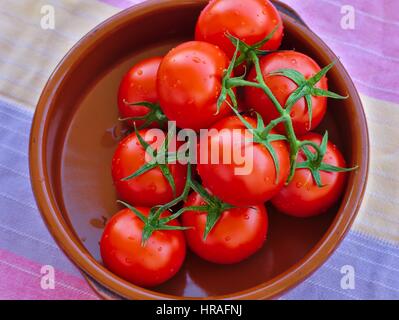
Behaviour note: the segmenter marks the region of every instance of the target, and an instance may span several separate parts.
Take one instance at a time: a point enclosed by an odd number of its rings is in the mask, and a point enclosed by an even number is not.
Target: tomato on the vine
[[[227,203],[240,206],[266,202],[275,195],[283,186],[288,177],[290,166],[288,146],[285,141],[274,141],[270,143],[275,152],[279,167],[278,175],[275,164],[270,152],[263,144],[254,142],[253,136],[239,118],[234,116],[222,119],[210,128],[210,135],[202,137],[198,149],[197,171],[202,180],[204,186],[216,196]],[[245,117],[246,121],[256,128],[258,123],[250,118]],[[208,139],[207,143],[204,139]]]
[[[310,170],[306,168],[301,168],[296,170],[291,182],[286,186],[271,200],[273,205],[281,212],[290,215],[298,217],[309,217],[321,214],[330,208],[339,198],[344,190],[347,172],[333,172],[323,171],[321,167],[319,171],[322,186],[318,186]],[[333,143],[328,142],[325,154],[323,158],[323,163],[336,167],[345,168],[346,164],[343,155]],[[301,140],[306,140],[321,144],[322,136],[315,133],[309,133],[301,138]],[[306,160],[304,153],[300,151],[297,162],[299,163]],[[309,146],[309,151],[314,152],[313,148]]]
[[[158,98],[156,86],[156,79],[159,66],[162,59],[161,57],[154,57],[143,60],[132,67],[124,76],[120,84],[118,92],[118,107],[121,118],[126,119],[143,117],[149,114],[150,110],[147,106],[141,105],[133,105],[134,103],[145,102],[156,104],[158,103]],[[128,123],[133,126],[134,122],[138,128],[144,125],[146,120],[142,119],[143,120],[129,120]],[[160,125],[155,117],[152,122],[148,123],[147,127],[159,127]]]
[[[187,242],[190,249],[200,257],[211,262],[222,264],[230,264],[239,262],[249,257],[261,248],[266,239],[268,227],[268,220],[266,208],[263,204],[244,207],[239,207],[226,210],[221,213],[218,220],[204,240],[204,235],[208,212],[196,211],[186,211],[182,216],[181,220],[184,227],[193,227],[185,231]],[[195,206],[200,206],[204,205],[204,201],[198,193],[194,192],[188,197],[184,207]]]
[[[201,13],[196,26],[196,40],[210,42],[220,47],[231,59],[235,50],[234,46],[226,36],[226,33],[238,38],[249,45],[253,45],[263,40],[277,27],[271,39],[258,49],[265,50],[275,50],[279,48],[283,37],[283,24],[279,13],[270,1],[266,0],[212,0]]]
[[[182,44],[173,49],[164,57],[159,68],[157,84],[160,103],[163,110],[169,120],[176,121],[178,127],[198,130],[209,127],[216,121],[231,113],[231,109],[225,101],[218,111],[217,103],[221,90],[224,71],[228,68],[229,60],[223,51],[211,44],[205,42],[191,41]]]
[[[178,162],[165,164],[170,173],[175,185],[175,193],[170,182],[159,167],[155,167],[134,178],[126,180],[125,179],[139,170],[151,160],[152,160],[148,152],[140,142],[136,133],[132,133],[120,142],[112,160],[112,175],[115,187],[120,198],[125,201],[135,205],[150,207],[172,201],[176,196],[181,194],[186,181],[186,166]],[[139,131],[140,136],[155,150],[159,150],[165,141],[165,134],[159,129],[144,129]],[[168,149],[169,152],[175,152],[171,145]]]
[[[106,267],[117,275],[137,285],[147,287],[152,287],[160,284],[166,281],[175,275],[179,270],[185,258],[186,252],[186,244],[183,232],[179,230],[158,230],[154,231],[148,241],[143,246],[142,237],[144,224],[130,209],[123,209],[111,218],[108,222],[103,233],[100,243],[101,256]],[[149,208],[136,207],[144,216],[148,216]],[[179,226],[178,220],[173,220],[168,225],[175,226]],[[161,217],[165,217],[169,214],[165,211]]]
[[[307,80],[315,75],[321,70],[319,66],[313,59],[306,55],[295,51],[280,51],[268,55],[260,59],[260,66],[262,74],[266,84],[271,90],[280,104],[284,107],[289,97],[299,87],[294,81],[285,76],[269,74],[282,69],[292,69],[300,72]],[[304,97],[297,101],[294,105],[290,113],[295,132],[300,135],[312,130],[318,126],[324,117],[327,109],[327,98],[324,96],[311,96],[312,118],[310,122],[307,102]],[[267,123],[281,116],[272,102],[261,89],[250,87],[245,87],[245,97],[247,106],[252,108],[260,114]],[[314,87],[319,89],[328,90],[327,78],[323,77]],[[256,81],[256,71],[253,67],[247,77],[248,81]],[[284,132],[284,126],[281,124],[275,128],[280,132]]]

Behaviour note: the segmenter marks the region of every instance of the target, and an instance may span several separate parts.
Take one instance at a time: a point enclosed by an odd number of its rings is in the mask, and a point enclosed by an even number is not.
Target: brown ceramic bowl
[[[32,184],[39,208],[50,231],[67,256],[95,282],[120,296],[133,299],[222,298],[264,299],[278,296],[288,289],[298,284],[324,263],[340,243],[355,217],[361,202],[367,178],[369,154],[368,132],[362,106],[354,86],[343,66],[338,62],[329,75],[329,83],[333,91],[350,95],[349,99],[342,101],[329,101],[329,112],[319,130],[328,129],[331,138],[343,151],[349,166],[359,165],[359,170],[350,173],[346,189],[341,201],[325,215],[309,219],[297,219],[280,214],[270,207],[270,233],[265,245],[258,253],[241,263],[230,266],[221,266],[205,262],[190,253],[181,271],[172,279],[163,285],[149,290],[128,283],[106,269],[101,262],[98,242],[102,232],[103,218],[108,218],[118,210],[110,172],[111,159],[121,132],[117,118],[116,97],[119,81],[132,64],[145,57],[162,54],[180,42],[192,38],[196,19],[207,1],[185,0],[153,0],[131,8],[109,19],[85,36],[64,58],[50,78],[40,98],[32,126],[30,145],[30,165]],[[323,67],[337,58],[334,53],[300,21],[282,13],[285,29],[284,48],[294,48],[313,57]],[[276,3],[282,11],[293,14],[288,8]]]

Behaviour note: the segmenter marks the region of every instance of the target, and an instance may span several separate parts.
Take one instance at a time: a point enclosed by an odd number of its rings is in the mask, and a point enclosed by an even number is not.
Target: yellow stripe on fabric
[[[1,0],[0,13],[0,96],[33,109],[48,78],[58,63],[69,49],[86,33],[100,23],[120,10],[98,1],[92,0],[88,1],[72,0],[26,0],[22,1],[8,0]],[[55,12],[55,30],[42,30],[40,23],[42,18],[41,9],[43,5],[53,5]]]
[[[399,120],[399,105],[394,103],[388,102],[362,95],[361,97],[368,122],[369,128],[371,147],[370,146],[371,158],[369,179],[364,201],[360,209],[359,215],[354,224],[353,229],[388,242],[399,243],[399,168],[398,164],[399,154],[399,128],[397,124]]]

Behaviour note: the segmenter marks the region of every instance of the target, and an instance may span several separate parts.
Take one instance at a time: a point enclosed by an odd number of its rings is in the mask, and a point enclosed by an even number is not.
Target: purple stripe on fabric
[[[399,58],[396,54],[399,50],[399,38],[391,35],[399,33],[399,20],[384,21],[388,6],[384,2],[384,8],[381,8],[381,3],[375,5],[370,1],[365,1],[369,6],[361,5],[361,1],[353,1],[350,5],[354,6],[356,11],[356,19],[355,30],[345,30],[341,28],[340,22],[342,17],[341,6],[348,4],[344,1],[332,0],[304,0],[300,1],[286,0],[284,1],[297,10],[309,27],[321,37],[341,59],[351,75],[360,91],[373,97],[399,103]],[[399,7],[398,2],[395,7]]]
[[[359,13],[371,19],[379,20],[382,16],[387,23],[393,22],[399,24],[399,2],[396,0],[349,0],[318,0],[325,3],[330,3],[337,6],[351,5],[356,8]]]
[[[123,9],[127,8],[131,6],[145,1],[143,0],[100,0],[98,1],[103,2],[113,6],[116,7]]]
[[[356,232],[350,232],[336,251],[319,270],[303,283],[282,297],[282,299],[293,299],[297,300],[304,299],[399,299],[399,247],[394,245],[387,244]],[[347,289],[341,287],[341,281],[346,273],[341,271],[343,266],[348,266],[353,267],[354,274],[354,289]]]

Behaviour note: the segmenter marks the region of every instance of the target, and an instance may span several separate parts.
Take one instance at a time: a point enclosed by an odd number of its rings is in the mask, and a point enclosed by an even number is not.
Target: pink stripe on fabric
[[[55,270],[55,289],[50,289],[46,290],[42,289],[40,284],[42,276],[40,272],[42,265],[36,263],[7,251],[0,249],[0,299],[38,299],[55,300],[72,300],[76,299],[83,300],[92,300],[99,299],[84,279],[73,276],[61,271]]]

